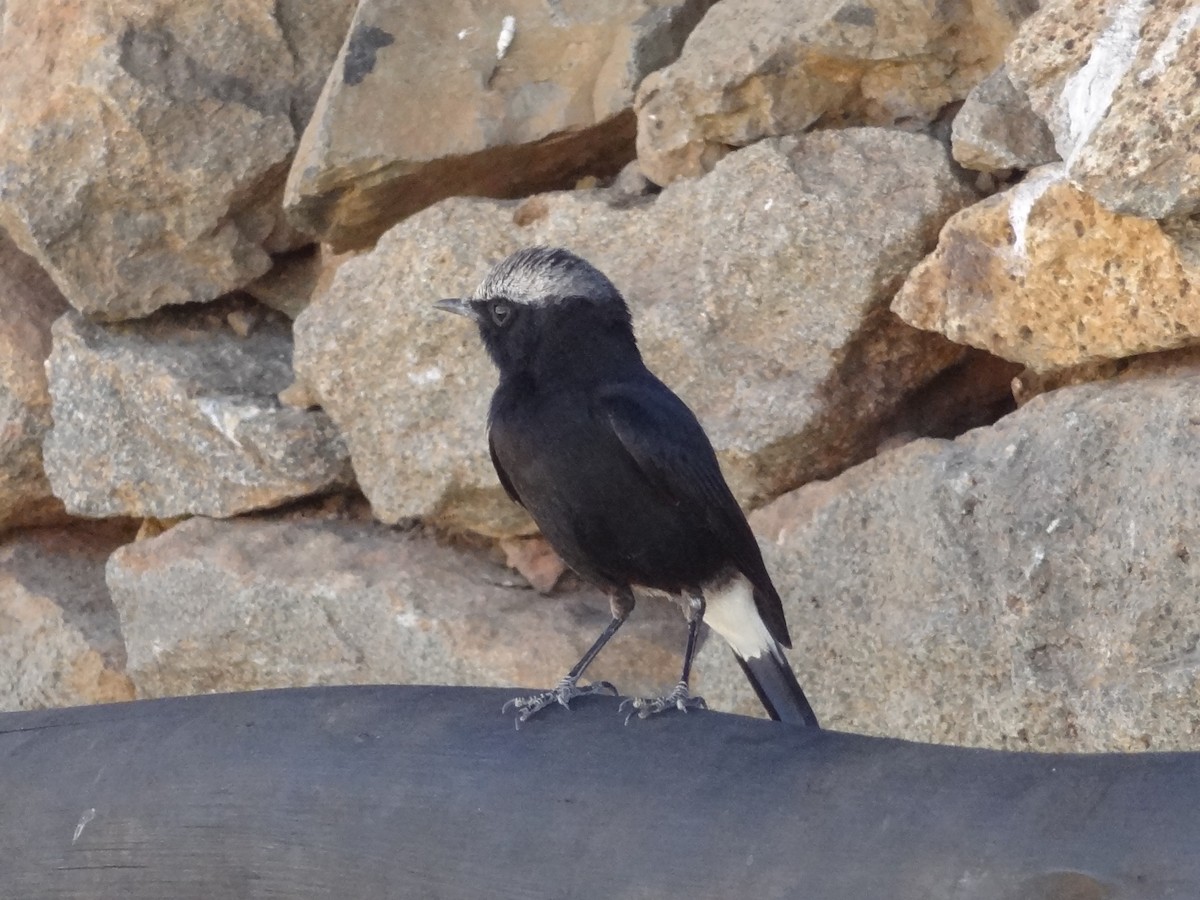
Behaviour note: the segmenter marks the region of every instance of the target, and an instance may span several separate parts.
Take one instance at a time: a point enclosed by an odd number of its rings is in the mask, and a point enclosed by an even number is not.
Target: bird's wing
[[[515,488],[506,472],[502,466],[497,455],[493,438],[489,432],[488,443],[490,456],[493,466],[502,485],[506,493],[513,502],[523,506],[525,505],[517,493]]]
[[[756,604],[772,635],[784,646],[790,646],[781,602],[767,572],[756,539],[723,476],[709,439],[688,406],[654,377],[608,387],[597,398],[599,413],[608,421],[618,439],[650,484],[694,515],[703,516],[713,532],[721,537],[733,563],[754,584]]]

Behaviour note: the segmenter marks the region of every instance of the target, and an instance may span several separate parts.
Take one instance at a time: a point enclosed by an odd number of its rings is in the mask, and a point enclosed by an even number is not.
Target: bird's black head
[[[537,374],[560,368],[566,374],[603,368],[631,352],[639,361],[628,306],[612,282],[592,265],[567,250],[534,246],[515,252],[491,269],[470,299],[440,300],[437,307],[475,319],[484,345],[503,376],[526,372]]]

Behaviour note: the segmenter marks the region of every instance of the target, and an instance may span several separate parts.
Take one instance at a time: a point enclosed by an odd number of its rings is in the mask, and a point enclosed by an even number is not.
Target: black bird
[[[702,619],[727,641],[771,718],[817,727],[816,718],[781,649],[791,646],[781,601],[766,569],[756,539],[724,479],[711,444],[692,411],[645,366],[637,346],[628,307],[616,287],[588,262],[565,250],[536,247],[515,252],[492,269],[470,299],[440,300],[438,308],[472,318],[500,375],[489,412],[489,447],[498,478],[510,497],[526,508],[547,540],[574,571],[609,595],[613,619],[594,644],[553,690],[512,701],[520,723],[555,701],[566,706],[573,697],[613,688],[605,682],[580,687],[577,680],[634,608],[634,586],[682,597],[689,627],[681,677],[675,688],[663,697],[631,701],[640,718],[671,708],[703,707],[703,699],[689,695],[688,679]]]

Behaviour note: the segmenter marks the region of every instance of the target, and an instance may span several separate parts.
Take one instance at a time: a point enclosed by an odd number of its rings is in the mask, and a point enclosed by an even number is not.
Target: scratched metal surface
[[[0,898],[592,898],[887,898],[891,900],[1110,900],[1200,897],[1200,754],[1053,756],[966,750],[796,729],[768,722],[705,712],[622,725],[614,700],[585,697],[574,712],[553,710],[516,731],[499,710],[510,690],[410,687],[345,687],[219,695],[0,716]]]

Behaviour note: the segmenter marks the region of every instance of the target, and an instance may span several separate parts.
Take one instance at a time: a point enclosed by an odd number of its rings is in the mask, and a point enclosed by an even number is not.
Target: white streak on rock
[[[231,404],[227,401],[208,397],[201,397],[196,400],[196,406],[205,417],[226,439],[239,448],[243,446],[237,435],[241,423],[262,413],[260,408],[253,406]]]
[[[1055,163],[1041,168],[1032,173],[1012,189],[1008,210],[1009,223],[1014,236],[1011,251],[1012,260],[1021,270],[1027,263],[1026,232],[1029,218],[1035,204],[1050,186],[1062,180],[1066,171],[1062,163]]]
[[[512,42],[515,35],[516,21],[515,17],[511,15],[507,15],[502,19],[501,28],[497,43],[496,57],[497,61],[502,60],[505,56]]]
[[[410,372],[407,377],[411,384],[422,386],[436,383],[441,381],[443,377],[443,373],[439,367],[434,366],[420,371]]]
[[[82,815],[74,830],[72,840],[72,844],[76,843],[82,834],[86,826],[95,818],[96,812],[95,808],[88,808]]]
[[[1081,68],[1066,79],[1059,100],[1059,106],[1067,125],[1065,140],[1056,139],[1057,150],[1069,169],[1078,154],[1103,120],[1111,105],[1113,95],[1118,85],[1132,64],[1140,44],[1139,32],[1150,0],[1127,0],[1114,10],[1109,25],[1097,38],[1087,61]]]
[[[1174,60],[1182,43],[1200,22],[1200,4],[1195,4],[1186,9],[1178,16],[1155,53],[1149,65],[1138,74],[1138,83],[1145,84],[1164,72]]]

